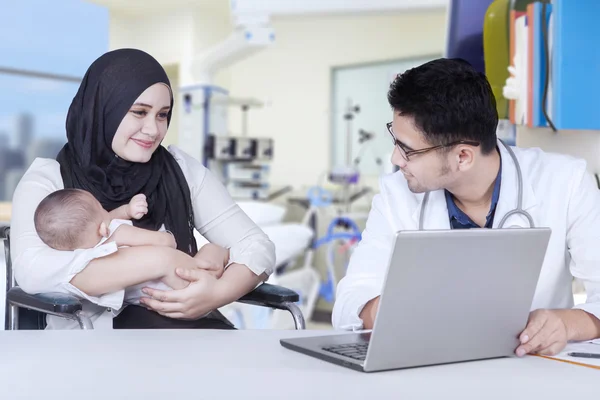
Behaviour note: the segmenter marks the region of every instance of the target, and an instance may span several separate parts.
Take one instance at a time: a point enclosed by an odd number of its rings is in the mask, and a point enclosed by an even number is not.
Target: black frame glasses
[[[392,121],[386,124],[387,129],[391,136],[393,140],[394,145],[399,149],[400,153],[404,159],[408,162],[411,156],[425,153],[434,150],[459,145],[461,144],[479,147],[480,143],[479,142],[467,140],[461,140],[449,143],[450,144],[439,145],[421,149],[415,150],[405,150],[406,145],[399,141],[395,136],[392,129]]]

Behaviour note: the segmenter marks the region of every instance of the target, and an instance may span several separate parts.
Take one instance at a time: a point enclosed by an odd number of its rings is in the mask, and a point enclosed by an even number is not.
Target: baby
[[[168,231],[155,231],[134,227],[129,219],[140,219],[149,211],[144,193],[133,197],[129,204],[120,207],[110,212],[106,211],[95,197],[86,191],[78,189],[62,189],[49,194],[38,206],[34,215],[35,228],[42,241],[50,247],[59,250],[72,251],[79,249],[90,249],[109,242],[115,242],[117,247],[132,246],[162,246],[177,247],[174,236]],[[126,290],[125,302],[137,304],[142,296],[141,289],[146,286],[162,290],[180,289],[190,284],[174,275],[169,275],[158,281],[142,283]],[[196,254],[195,258],[202,258],[208,255],[216,256],[226,265],[229,252],[219,246],[208,243]]]

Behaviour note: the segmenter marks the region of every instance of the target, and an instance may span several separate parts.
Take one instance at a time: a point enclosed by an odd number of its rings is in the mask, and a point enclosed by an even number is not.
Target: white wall
[[[441,11],[422,13],[409,13],[401,15],[387,15],[280,18],[273,21],[276,36],[275,45],[231,67],[230,89],[232,96],[246,97],[250,96],[268,100],[272,105],[263,109],[249,111],[249,135],[274,137],[275,141],[275,157],[272,170],[272,184],[313,185],[320,173],[330,167],[330,141],[331,67],[442,53],[445,45],[446,13]],[[241,126],[241,113],[233,109],[230,114],[230,126],[234,132]]]
[[[180,69],[181,59],[193,52],[198,52],[226,38],[232,30],[227,3],[220,7],[206,7],[202,6],[171,10],[159,13],[148,13],[124,12],[111,10],[110,17],[110,36],[109,45],[111,50],[121,48],[129,47],[141,49],[152,55],[164,66],[172,85],[175,99],[175,107],[168,134],[163,143],[167,145],[178,142],[178,100],[180,77],[183,73]],[[225,87],[230,87],[229,72],[225,70],[215,75],[215,84]]]
[[[121,14],[113,11],[110,14],[110,38],[109,43],[110,49],[129,47],[137,48],[149,52],[162,64],[169,64],[178,63],[191,40],[193,29],[193,17],[189,12],[176,10],[158,15],[154,14],[136,15]]]
[[[600,131],[579,131],[567,130],[554,133],[548,128],[534,128],[518,127],[517,132],[517,145],[521,147],[538,147],[545,151],[550,152],[567,154],[576,157],[586,159],[588,170],[592,173],[600,173]]]
[[[277,35],[274,45],[220,72],[215,76],[215,83],[229,89],[232,95],[238,97],[255,97],[269,101],[271,105],[262,110],[251,110],[249,114],[249,134],[275,138],[275,158],[272,171],[272,184],[312,185],[318,175],[330,166],[331,105],[331,84],[332,67],[352,65],[367,62],[393,60],[443,52],[446,29],[446,13],[442,10],[429,12],[382,15],[279,17],[271,21]],[[169,11],[158,14],[111,11],[110,28],[110,49],[126,47],[141,48],[154,56],[165,66],[174,87],[179,84],[179,64],[189,48],[199,51],[225,38],[232,29],[227,8],[206,9],[199,6],[191,11]],[[241,130],[241,111],[230,108],[230,126],[233,133]],[[177,143],[178,112],[174,109],[174,120],[164,144]]]

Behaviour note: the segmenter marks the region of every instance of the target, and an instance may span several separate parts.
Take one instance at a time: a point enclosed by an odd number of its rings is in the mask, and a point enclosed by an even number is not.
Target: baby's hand
[[[146,200],[146,196],[143,194],[138,194],[132,198],[130,202],[127,207],[127,213],[130,219],[139,219],[143,217],[148,211],[148,205]]]

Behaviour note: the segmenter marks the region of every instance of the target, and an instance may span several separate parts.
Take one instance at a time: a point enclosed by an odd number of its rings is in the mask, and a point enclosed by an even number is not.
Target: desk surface
[[[328,363],[280,347],[279,339],[293,336],[327,334],[332,332],[306,331],[218,331],[200,330],[170,331],[141,331],[34,331],[0,332],[0,399],[54,399],[184,399],[355,399],[445,398],[460,399],[521,399],[587,398],[598,389],[599,371],[536,357],[498,359],[366,374]]]

